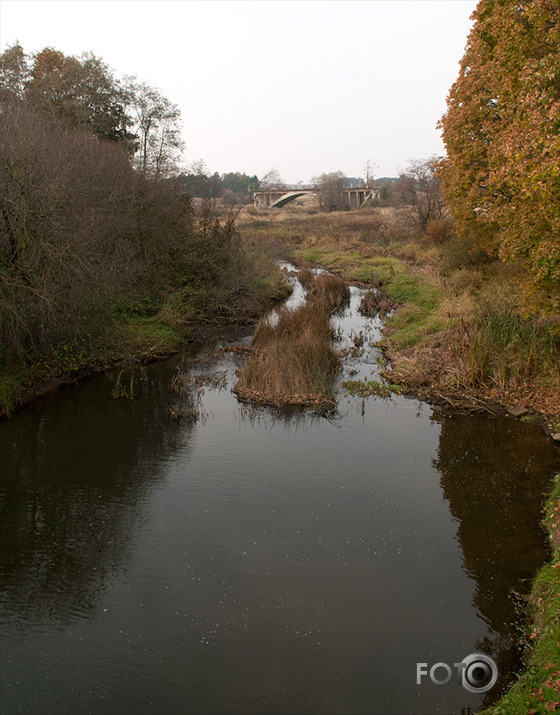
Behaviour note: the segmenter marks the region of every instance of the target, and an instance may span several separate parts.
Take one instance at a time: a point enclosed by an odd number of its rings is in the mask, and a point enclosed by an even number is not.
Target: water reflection
[[[543,563],[547,554],[543,535],[539,528],[543,497],[552,476],[560,467],[558,450],[544,440],[535,426],[516,422],[505,417],[492,418],[463,415],[440,416],[436,413],[434,419],[441,427],[437,455],[433,462],[440,474],[443,494],[457,523],[457,538],[461,546],[465,571],[475,580],[474,606],[488,626],[488,634],[477,642],[477,649],[493,657],[504,671],[515,670],[519,665],[519,649],[515,637],[519,616],[519,600],[515,594],[527,595],[537,566]],[[512,681],[508,678],[501,678],[501,685]],[[492,701],[491,692],[486,699]]]
[[[17,627],[20,619],[46,624],[67,623],[94,610],[100,593],[126,564],[131,540],[143,517],[142,506],[146,490],[158,485],[164,465],[179,448],[185,453],[193,425],[176,426],[169,414],[170,396],[164,381],[150,378],[146,367],[138,370],[140,394],[134,401],[109,399],[111,380],[102,377],[80,387],[79,392],[67,391],[55,399],[45,399],[26,410],[15,419],[0,425],[1,484],[0,495],[0,556],[2,583],[2,604],[8,604],[13,625]]]

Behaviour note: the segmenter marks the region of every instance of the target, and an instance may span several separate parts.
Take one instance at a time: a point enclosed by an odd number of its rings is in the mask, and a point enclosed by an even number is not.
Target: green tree
[[[256,175],[250,176],[244,173],[238,172],[224,173],[221,178],[224,189],[228,189],[236,193],[247,194],[256,189],[258,182],[258,178]]]
[[[36,107],[49,111],[72,127],[91,131],[104,140],[116,142],[129,141],[133,136],[128,132],[130,120],[126,113],[125,97],[119,82],[115,78],[109,67],[91,53],[86,53],[79,58],[72,56],[66,56],[61,52],[48,47],[35,55],[25,85],[24,96]]]
[[[23,48],[18,43],[7,48],[0,56],[0,99],[12,96],[22,98],[25,90],[25,85],[29,75],[29,65]]]
[[[489,253],[494,253],[506,260],[525,259],[528,269],[524,279],[530,304],[555,312],[560,310],[560,8],[557,0],[480,0],[474,15],[474,23],[461,64],[459,77],[452,87],[447,100],[447,111],[440,123],[448,157],[439,165],[443,191],[456,222],[459,235],[475,237]]]

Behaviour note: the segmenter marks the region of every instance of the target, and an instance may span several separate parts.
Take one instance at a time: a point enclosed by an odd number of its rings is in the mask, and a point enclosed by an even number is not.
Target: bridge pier
[[[361,207],[367,200],[372,199],[379,198],[381,193],[381,187],[364,188],[350,189],[345,189],[343,192],[350,210],[355,210]]]

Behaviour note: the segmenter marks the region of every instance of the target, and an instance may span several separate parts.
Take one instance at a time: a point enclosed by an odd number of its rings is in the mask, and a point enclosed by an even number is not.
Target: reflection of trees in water
[[[517,617],[514,594],[528,592],[536,570],[546,558],[545,539],[539,527],[543,495],[547,484],[559,466],[558,451],[537,427],[504,418],[490,419],[459,415],[434,417],[441,425],[437,458],[432,463],[440,473],[443,493],[458,524],[458,539],[462,549],[465,568],[476,584],[474,601],[478,611],[493,632],[476,644],[478,648],[495,659],[499,666],[514,667],[517,659],[515,624]]]
[[[11,616],[64,622],[77,612],[85,613],[94,608],[99,593],[110,578],[122,569],[134,527],[142,517],[143,495],[161,475],[165,462],[185,441],[193,427],[173,421],[170,415],[169,371],[159,369],[149,377],[142,369],[140,394],[135,401],[110,399],[110,383],[102,377],[56,398],[43,409],[38,404],[0,426],[0,554],[2,574],[2,602]]]

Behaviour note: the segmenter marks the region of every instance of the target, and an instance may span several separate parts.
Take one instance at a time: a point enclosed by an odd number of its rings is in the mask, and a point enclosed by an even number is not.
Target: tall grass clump
[[[350,299],[350,289],[344,278],[325,272],[317,273],[307,261],[301,259],[297,262],[298,268],[298,279],[303,286],[308,290],[311,295],[321,301],[325,302],[330,312],[335,312],[345,307],[348,303]]]
[[[311,268],[310,264],[308,262],[301,260],[299,263],[298,278],[300,282],[305,288],[310,289],[315,279],[315,275]]]
[[[273,324],[267,319],[260,320],[250,345],[254,350],[249,364],[242,368],[234,391],[241,399],[266,404],[293,404],[326,406],[333,404],[332,384],[340,368],[340,361],[332,345],[332,329],[330,323],[330,312],[326,303],[315,299],[310,299],[294,312],[284,307],[277,311],[277,322]]]
[[[326,273],[322,273],[317,275],[311,284],[311,294],[326,305],[329,312],[336,312],[344,308],[348,303],[350,299],[350,291],[346,282],[340,277]]]
[[[554,332],[552,322],[543,318],[525,318],[510,307],[487,306],[468,324],[463,321],[450,335],[450,348],[463,384],[476,384],[484,386],[496,385],[501,388],[519,385],[529,380],[537,380],[544,384],[560,386],[560,336]]]

